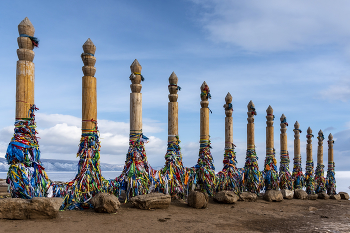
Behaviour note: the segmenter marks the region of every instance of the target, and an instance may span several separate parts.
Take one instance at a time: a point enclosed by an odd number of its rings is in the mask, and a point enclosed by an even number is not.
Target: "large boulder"
[[[286,189],[282,189],[281,192],[284,199],[293,199],[294,193],[294,191]]]
[[[11,219],[47,219],[56,218],[63,201],[63,198],[51,198],[39,197],[35,197],[31,200],[16,198],[12,198],[0,199],[0,218]]]
[[[199,209],[204,208],[206,208],[209,200],[208,194],[198,191],[191,191],[188,196],[188,205],[191,207]]]
[[[91,204],[93,205],[95,212],[102,213],[116,213],[117,211],[120,207],[120,203],[117,197],[108,193],[99,193],[93,197],[90,201]]]
[[[325,192],[320,192],[322,193],[318,193],[318,199],[325,199],[326,200],[330,198],[330,196]]]
[[[318,198],[318,194],[309,194],[308,196],[308,200],[316,200]]]
[[[239,198],[238,194],[237,196],[233,191],[219,191],[214,195],[214,199],[219,202],[222,203],[231,204],[236,202]]]
[[[168,208],[171,202],[171,197],[172,196],[161,193],[152,193],[143,195],[136,196],[131,198],[130,201],[133,206],[138,208],[141,209],[164,209]]]
[[[299,199],[305,200],[308,199],[308,194],[306,193],[307,192],[301,189],[296,189],[294,192],[294,198]]]
[[[348,200],[349,198],[349,194],[345,192],[339,192],[339,193],[341,197],[341,199]]]
[[[341,195],[339,194],[332,194],[331,196],[330,194],[330,199],[341,200]]]
[[[282,191],[276,190],[268,190],[268,192],[267,190],[263,196],[263,199],[270,202],[274,201],[279,202],[283,200],[283,196],[281,192]]]
[[[239,194],[240,199],[238,200],[241,201],[253,202],[257,200],[257,195],[255,193],[247,192],[243,192]]]

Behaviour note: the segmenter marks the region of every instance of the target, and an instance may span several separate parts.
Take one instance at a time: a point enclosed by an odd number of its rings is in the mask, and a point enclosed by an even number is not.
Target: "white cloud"
[[[329,86],[327,89],[323,90],[320,92],[321,98],[334,101],[339,100],[346,102],[350,99],[350,82],[349,78],[345,78],[338,80],[334,81],[334,84]]]
[[[347,9],[350,7],[350,2],[344,0],[335,2],[323,1],[295,1],[289,0],[285,1],[271,0],[262,1],[256,0],[251,1],[213,0],[202,1],[193,1],[203,7],[204,12],[201,16],[201,23],[213,41],[224,42],[235,45],[249,51],[277,51],[292,50],[296,48],[303,48],[312,44],[312,46],[330,44],[343,45],[348,43],[348,39],[350,35],[350,26],[347,22],[350,20],[350,16]]]

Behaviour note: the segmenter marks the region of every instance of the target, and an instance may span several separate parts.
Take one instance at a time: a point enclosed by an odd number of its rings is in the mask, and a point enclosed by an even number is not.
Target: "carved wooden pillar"
[[[323,144],[324,136],[322,131],[321,129],[318,133],[318,141],[317,160],[317,164],[315,172],[315,185],[316,183],[315,192],[317,193],[321,193],[325,191],[326,189],[326,182],[324,177],[324,173],[323,154]]]
[[[165,155],[165,167],[161,171],[163,176],[168,182],[163,189],[165,194],[170,194],[174,197],[175,196],[182,198],[185,193],[184,184],[184,170],[183,166],[182,161],[181,149],[179,145],[180,142],[178,134],[178,104],[177,100],[178,96],[177,92],[181,89],[178,85],[178,78],[174,72],[169,76],[169,83],[168,88],[170,93],[168,96],[169,100],[168,107],[168,139],[167,152]],[[161,185],[162,186],[165,182],[162,182]]]
[[[292,190],[293,186],[291,174],[289,170],[289,162],[290,164],[289,154],[287,148],[287,132],[286,134],[287,128],[286,128],[288,125],[287,120],[284,114],[283,113],[280,119],[281,123],[280,124],[281,127],[280,132],[281,130],[280,139],[280,151],[281,149],[280,156],[280,162],[279,181],[279,185],[280,189],[287,189]]]
[[[294,134],[294,159],[293,157],[294,163],[292,177],[293,181],[293,185],[294,189],[301,189],[304,187],[305,183],[305,178],[302,171],[300,148],[300,133],[302,133],[303,132],[299,129],[300,125],[297,121],[296,121],[294,125],[294,130],[293,128]]]
[[[279,188],[277,168],[276,164],[277,164],[275,157],[274,140],[274,131],[273,122],[274,118],[273,111],[272,107],[269,105],[268,109],[266,110],[267,114],[266,119],[267,119],[266,124],[267,122],[266,133],[266,154],[264,171],[265,173],[264,181],[265,183],[265,190],[278,190]]]
[[[84,75],[82,78],[82,133],[84,134],[86,133],[97,132],[97,100],[96,83],[96,79],[94,76],[96,72],[96,68],[94,67],[96,62],[96,58],[94,56],[97,47],[93,43],[89,37],[83,46],[83,51],[84,51],[81,55],[82,60],[84,64],[82,70]]]
[[[247,148],[246,159],[243,173],[242,177],[242,181],[243,191],[253,192],[254,193],[259,194],[260,190],[260,186],[262,181],[261,178],[261,174],[259,170],[258,163],[258,158],[256,154],[255,148],[254,131],[254,116],[257,115],[255,110],[255,106],[251,100],[248,104],[248,110],[247,114],[248,116],[247,121],[248,119],[247,130]]]
[[[218,178],[217,191],[226,190],[230,190],[236,192],[234,193],[239,193],[240,189],[240,179],[239,174],[236,167],[236,154],[234,151],[235,146],[233,143],[233,127],[232,114],[233,110],[232,105],[232,97],[230,93],[228,93],[225,98],[225,102],[224,108],[226,117],[225,118],[225,150],[223,164],[223,169],[219,172],[217,176]]]
[[[327,177],[326,182],[327,194],[331,195],[336,194],[336,189],[335,170],[335,166],[333,154],[333,146],[334,142],[332,134],[330,133],[328,137],[328,164]]]
[[[216,183],[215,168],[213,164],[213,159],[210,151],[211,145],[210,147],[209,124],[209,110],[208,106],[209,104],[209,100],[211,97],[210,90],[208,86],[205,81],[204,81],[200,88],[201,92],[200,97],[201,97],[200,122],[200,143],[199,156],[196,167],[196,178],[191,180],[196,180],[199,187],[203,191],[207,192],[210,196],[214,194],[215,188]]]
[[[17,51],[18,58],[16,70],[16,119],[30,118],[29,112],[30,108],[34,105],[34,88],[35,76],[34,72],[35,68],[33,61],[35,53],[34,53],[33,49],[36,44],[37,38],[34,37],[35,30],[30,20],[26,17],[18,26],[18,30],[20,35],[17,39],[18,44],[19,48]]]
[[[138,137],[132,137],[133,134],[141,134],[142,132],[142,95],[141,91],[142,87],[141,80],[142,82],[142,77],[141,72],[142,68],[136,58],[133,63],[132,63],[130,67],[131,71],[130,79],[132,83],[130,86],[132,93],[130,93],[130,139],[135,141]]]
[[[314,172],[314,168],[312,154],[312,137],[314,137],[314,136],[310,127],[307,129],[307,133],[309,134],[306,135],[307,139],[307,145],[306,150],[307,154],[306,169],[305,177],[306,175],[306,192],[309,194],[315,194]]]

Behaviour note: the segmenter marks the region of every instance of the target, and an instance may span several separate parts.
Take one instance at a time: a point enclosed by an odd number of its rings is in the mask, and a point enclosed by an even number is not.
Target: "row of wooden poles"
[[[21,36],[17,39],[19,47],[17,51],[18,56],[16,78],[16,119],[28,118],[28,113],[32,105],[34,105],[34,60],[33,44],[30,38],[34,36],[35,29],[27,17],[19,25],[20,34],[25,34],[30,37]],[[84,65],[82,68],[84,75],[82,78],[82,134],[91,132],[96,130],[97,110],[96,79],[94,76],[96,71],[95,65],[96,59],[94,55],[97,48],[89,38],[83,45],[84,52],[81,56]],[[136,58],[130,67],[131,71],[130,113],[130,134],[137,133],[142,133],[142,95],[141,91],[142,87],[141,81],[143,80],[141,73],[142,68]],[[168,96],[169,100],[168,107],[168,141],[174,141],[178,135],[178,93],[179,88],[177,85],[178,79],[174,71],[169,78],[169,84],[168,88],[170,93]],[[201,87],[200,132],[200,141],[209,141],[209,108],[210,90],[205,81]],[[232,98],[229,92],[225,99],[225,149],[234,149],[233,138],[232,103]],[[266,153],[270,155],[274,155],[274,129],[273,125],[274,119],[273,110],[270,105],[267,110],[266,144]],[[254,123],[254,117],[256,113],[254,104],[251,100],[248,105],[247,144],[247,150],[255,150]],[[287,152],[286,118],[283,113],[281,117],[281,125],[280,145],[281,153]],[[299,122],[294,123],[294,159],[300,160],[300,135]],[[320,129],[318,137],[317,165],[323,165],[323,134]],[[312,131],[309,126],[307,133],[307,161],[312,161]],[[328,140],[328,163],[334,165],[333,152],[333,136],[329,133]],[[130,137],[130,141],[138,139]]]

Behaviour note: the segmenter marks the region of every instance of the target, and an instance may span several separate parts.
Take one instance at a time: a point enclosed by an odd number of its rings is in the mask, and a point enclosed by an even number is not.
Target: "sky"
[[[128,150],[130,81],[130,66],[134,59],[138,59],[145,79],[142,83],[143,111],[143,133],[151,139],[145,147],[150,166],[164,166],[167,141],[168,78],[174,70],[179,79],[179,131],[184,165],[188,167],[195,165],[198,158],[200,126],[200,86],[205,80],[211,91],[210,110],[210,131],[214,163],[217,171],[222,170],[225,136],[225,117],[223,105],[226,94],[230,92],[233,98],[233,139],[236,147],[238,167],[244,167],[247,139],[247,105],[251,99],[255,105],[257,113],[255,119],[255,140],[260,169],[262,171],[266,152],[266,110],[270,104],[276,117],[274,124],[274,146],[279,167],[280,145],[280,118],[283,113],[289,124],[287,128],[288,150],[292,161],[294,153],[294,122],[299,121],[301,131],[301,155],[305,172],[306,150],[306,131],[309,126],[313,131],[313,159],[316,167],[317,149],[317,134],[320,129],[324,132],[324,161],[327,165],[327,139],[330,132],[334,137],[334,156],[336,171],[350,170],[350,26],[349,1],[341,0],[334,2],[319,0],[303,1],[299,0],[231,1],[227,0],[127,1],[39,1],[1,1],[0,14],[0,29],[2,37],[0,63],[1,90],[0,95],[1,118],[0,125],[0,157],[4,157],[13,133],[13,126],[15,115],[15,95],[18,25],[27,16],[35,27],[35,36],[40,39],[39,48],[35,48],[35,103],[40,110],[36,113],[37,127],[42,158],[75,160],[81,133],[82,78],[81,61],[82,46],[89,37],[96,46],[97,105],[101,147],[101,162],[123,164]]]

